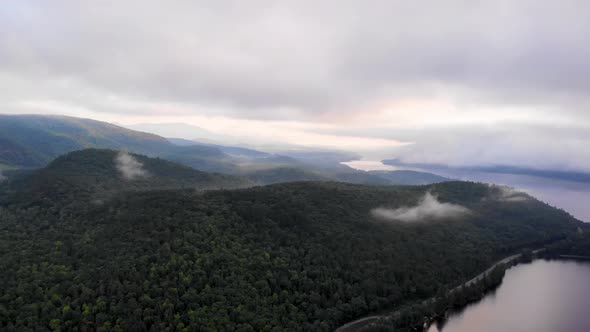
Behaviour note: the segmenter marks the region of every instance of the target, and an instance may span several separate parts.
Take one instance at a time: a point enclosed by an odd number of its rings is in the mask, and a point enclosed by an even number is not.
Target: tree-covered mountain
[[[120,171],[112,166],[117,152],[90,150],[63,156],[43,170],[28,175],[0,199],[0,330],[81,330],[122,331],[146,330],[227,331],[328,331],[345,322],[368,313],[429,297],[478,273],[498,257],[528,247],[536,247],[577,232],[580,222],[563,212],[523,194],[514,199],[498,187],[466,182],[448,182],[427,186],[367,186],[328,182],[299,182],[233,190],[156,190],[150,185],[129,190],[129,184],[142,178],[119,182]],[[377,219],[373,212],[376,208],[394,210],[424,205],[427,192],[435,196],[436,204],[421,208],[428,209],[453,206],[467,212],[459,218],[431,212],[415,222]],[[190,183],[192,176],[201,179],[198,173],[161,160],[133,156],[152,176],[144,181],[154,181],[159,177]],[[88,187],[101,192],[107,187],[111,195],[96,205],[93,196],[81,194]],[[63,199],[52,199],[53,193],[61,193]]]
[[[244,172],[244,176],[256,183],[264,185],[269,184],[285,182],[312,181],[329,181],[330,177],[323,176],[315,172],[301,168],[291,167],[278,167],[276,168],[269,168]]]
[[[44,168],[30,172],[27,176],[18,177],[12,181],[8,181],[9,190],[16,193],[20,196],[27,196],[27,202],[36,199],[46,201],[83,201],[84,198],[103,199],[117,192],[126,191],[173,189],[183,188],[200,190],[243,187],[254,185],[248,179],[229,175],[203,172],[159,158],[150,158],[146,156],[111,150],[97,149],[86,149],[68,153],[57,158]]]
[[[230,155],[223,152],[216,146],[201,144],[196,144],[181,146],[172,143],[166,138],[157,135],[132,130],[108,123],[89,119],[61,116],[35,115],[0,115],[0,166],[16,168],[33,168],[45,166],[55,158],[65,153],[86,148],[93,148],[125,150],[150,156],[157,156],[176,161],[200,170],[230,173],[235,172],[239,168],[237,160]]]
[[[0,115],[0,169],[43,167],[62,154],[88,148],[123,150],[166,159],[203,171],[245,176],[261,184],[309,180],[330,180],[366,184],[422,184],[440,182],[437,176],[419,176],[415,174],[371,173],[355,170],[339,163],[354,157],[354,155],[325,151],[285,151],[286,155],[274,154],[240,147],[192,142],[184,140],[172,140],[152,134],[135,131],[108,123],[87,119],[62,116],[30,115]]]
[[[37,167],[44,166],[59,155],[76,150],[95,147],[134,151],[138,153],[153,154],[164,151],[173,145],[165,139],[156,135],[129,130],[118,126],[103,122],[87,119],[62,116],[32,115],[0,115],[0,164],[4,164],[19,167]]]
[[[450,179],[445,177],[440,176],[432,173],[408,170],[395,170],[393,171],[368,171],[369,174],[384,178],[388,180],[391,184],[402,185],[423,185],[443,182],[450,181]]]
[[[399,170],[397,171],[374,171],[368,172],[351,169],[347,167],[333,167],[329,169],[319,169],[300,167],[279,166],[255,170],[248,170],[241,174],[250,179],[254,182],[261,185],[285,182],[306,181],[333,181],[357,184],[380,185],[424,185],[449,181],[451,180],[431,173]]]
[[[468,172],[478,172],[504,174],[521,175],[538,177],[552,179],[585,183],[590,183],[590,173],[581,171],[571,170],[573,171],[550,169],[540,169],[528,167],[523,167],[507,165],[477,166],[453,166],[441,164],[415,163],[406,163],[396,159],[382,160],[385,165],[390,165],[398,167],[418,168],[438,172],[445,172],[452,171],[453,173]]]
[[[561,241],[557,242],[550,246],[548,248],[546,252],[547,256],[559,258],[563,255],[572,256],[577,256],[582,259],[590,260],[590,224],[588,223],[581,224],[576,233]],[[573,259],[577,257],[569,257]]]

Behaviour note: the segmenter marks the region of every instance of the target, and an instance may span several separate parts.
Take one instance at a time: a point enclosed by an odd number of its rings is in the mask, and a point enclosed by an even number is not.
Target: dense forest
[[[121,170],[113,167],[114,151],[89,150],[60,157],[45,169],[10,178],[1,185],[0,210],[0,330],[197,331],[329,331],[346,322],[369,313],[428,298],[477,274],[497,258],[516,251],[566,238],[579,231],[580,223],[568,214],[529,197],[508,200],[503,188],[468,182],[448,182],[426,186],[372,186],[325,182],[301,182],[237,189],[204,190],[244,186],[243,179],[194,171],[166,161],[132,155],[149,176],[132,179],[121,178]],[[461,219],[446,218],[413,222],[386,221],[373,218],[371,211],[378,207],[396,208],[417,205],[427,192],[435,194],[440,202],[461,205],[471,212]]]
[[[570,256],[581,256],[578,258],[586,259],[590,259],[590,228],[587,223],[580,226],[577,233],[573,234],[565,239],[554,243],[547,247],[546,257],[550,257],[559,258],[563,255]]]

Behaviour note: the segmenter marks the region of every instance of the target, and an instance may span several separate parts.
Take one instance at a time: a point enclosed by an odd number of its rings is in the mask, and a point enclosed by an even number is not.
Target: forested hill
[[[37,199],[42,200],[59,200],[63,202],[70,202],[83,201],[88,198],[103,198],[121,191],[128,191],[168,189],[179,189],[183,188],[200,190],[244,187],[252,184],[249,180],[240,177],[199,171],[167,160],[123,152],[103,149],[86,149],[65,154],[52,161],[47,167],[33,171],[27,176],[23,176],[9,183],[9,188],[19,196],[27,196],[27,200]]]
[[[390,181],[394,184],[403,185],[423,185],[443,182],[450,181],[451,179],[434,174],[425,172],[414,171],[410,170],[397,170],[395,171],[369,171],[368,173],[372,175],[378,176],[386,179]]]
[[[173,145],[164,138],[156,135],[126,129],[109,123],[87,119],[63,116],[31,115],[0,115],[0,163],[12,167],[39,167],[44,166],[58,156],[68,152],[91,147],[129,150],[137,153],[152,154],[169,150]]]
[[[181,140],[181,144],[174,144],[169,140],[160,136],[128,129],[109,123],[88,119],[63,116],[33,115],[0,115],[0,171],[15,169],[30,169],[43,167],[63,154],[89,148],[122,150],[170,160],[198,170],[247,177],[252,182],[262,185],[279,182],[328,180],[368,184],[424,184],[447,180],[431,174],[399,171],[374,174],[356,170],[340,164],[340,161],[356,157],[345,154],[326,151],[285,151],[289,156],[279,155],[238,147],[207,144]]]
[[[419,187],[385,187],[306,182],[243,189],[202,192],[193,190],[133,191],[122,192],[101,204],[80,204],[73,210],[71,201],[51,201],[50,205],[25,204],[31,196],[20,195],[21,202],[1,203],[0,215],[0,330],[206,331],[329,331],[349,320],[378,310],[429,297],[445,286],[451,286],[478,273],[498,256],[528,246],[537,246],[577,231],[579,222],[564,212],[550,207],[528,196],[509,193],[498,187],[462,182],[451,182]],[[413,221],[375,219],[374,208],[394,209],[414,205],[422,206],[423,219]],[[430,211],[441,206],[465,212],[460,218]],[[159,174],[148,161],[138,158],[149,171]],[[427,191],[438,197],[427,200]],[[77,195],[68,195],[67,199],[77,201]]]

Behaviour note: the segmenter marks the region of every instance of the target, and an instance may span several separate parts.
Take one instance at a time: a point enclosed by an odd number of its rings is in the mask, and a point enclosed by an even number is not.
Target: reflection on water
[[[563,209],[582,221],[590,222],[590,184],[567,181],[531,176],[468,171],[463,170],[459,171],[448,169],[438,169],[434,170],[422,170],[455,179],[501,184],[510,186],[526,192],[543,201],[553,206]],[[393,166],[384,165],[379,161],[355,161],[344,163],[353,168],[364,170],[373,170],[378,169],[393,170],[396,168],[386,168]]]
[[[520,265],[508,270],[502,284],[497,290],[480,301],[451,316],[444,325],[431,326],[428,332],[490,332],[505,331],[528,332],[571,332],[590,331],[590,262],[560,261],[549,261],[539,260],[530,264]]]

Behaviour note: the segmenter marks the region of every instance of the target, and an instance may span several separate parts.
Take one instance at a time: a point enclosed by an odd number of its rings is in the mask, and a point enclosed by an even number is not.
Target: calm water
[[[452,315],[443,326],[431,326],[428,332],[496,332],[500,331],[511,332],[579,332],[590,331],[590,262],[560,261],[551,261],[537,260],[530,264],[520,265],[508,270],[502,284],[495,292],[491,293],[479,302],[469,306],[462,311]]]

